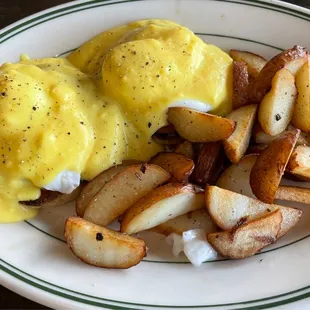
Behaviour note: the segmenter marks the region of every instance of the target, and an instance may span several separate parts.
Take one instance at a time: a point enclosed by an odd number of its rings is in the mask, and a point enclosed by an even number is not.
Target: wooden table
[[[0,29],[24,17],[50,7],[64,3],[70,2],[66,0],[0,0]],[[48,308],[33,302],[18,295],[8,290],[0,285],[0,309],[48,309]],[[291,0],[286,2],[288,2],[310,8],[310,0]]]

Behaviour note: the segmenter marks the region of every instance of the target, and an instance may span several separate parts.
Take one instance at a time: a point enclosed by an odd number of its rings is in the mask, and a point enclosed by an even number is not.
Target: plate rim
[[[0,259],[0,277],[2,285],[21,295],[49,306],[54,305],[57,300],[59,301],[60,297],[66,300],[94,306],[104,307],[110,309],[134,309],[118,305],[139,306],[145,306],[153,308],[189,308],[193,309],[239,305],[249,304],[266,300],[272,300],[276,298],[287,296],[310,289],[310,285],[299,289],[278,295],[255,300],[226,304],[186,306],[158,305],[153,305],[133,303],[90,296],[89,297],[106,301],[112,304],[99,304],[88,300],[79,300],[79,298],[71,295],[67,296],[58,291],[51,292],[51,288],[41,286],[34,282],[35,285],[29,283],[28,279],[15,272],[10,269],[11,268],[27,275],[31,278],[37,278],[9,264],[10,268],[6,268],[3,264],[4,260]],[[148,1],[146,0],[77,0],[50,8],[24,18],[0,30],[0,45],[22,32],[53,19],[80,11],[108,5],[114,5],[131,2]],[[310,10],[293,4],[286,3],[276,0],[199,0],[202,1],[224,2],[242,4],[262,8],[287,14],[310,22]],[[310,291],[285,299],[261,305],[255,305],[241,309],[263,309],[292,303],[310,297]],[[45,293],[47,299],[42,299],[40,294],[32,294],[29,290],[34,288]],[[63,288],[62,289],[86,296],[85,294]],[[53,287],[62,288],[54,284],[49,283]],[[49,282],[39,279],[38,280],[48,283]],[[62,12],[66,13],[58,15]],[[63,306],[66,303],[62,302]],[[76,8],[77,10],[71,11]]]

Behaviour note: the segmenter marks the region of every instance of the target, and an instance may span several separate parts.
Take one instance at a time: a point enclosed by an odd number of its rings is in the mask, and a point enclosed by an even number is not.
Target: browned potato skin
[[[203,145],[200,151],[197,159],[195,168],[190,178],[193,183],[203,186],[207,184],[214,184],[224,168],[226,159],[221,142],[210,142],[212,143],[207,143]]]
[[[82,190],[79,196],[76,201],[76,212],[78,216],[83,217],[85,210],[87,207],[92,198],[98,193],[101,188],[115,176],[127,166],[121,165],[118,166],[112,167],[107,170],[104,171],[97,176],[86,185]]]
[[[250,76],[255,79],[264,66],[266,65],[267,61],[266,59],[256,54],[249,52],[245,51],[235,50],[232,49],[230,52],[230,55],[234,61],[246,63],[247,65],[248,71]]]
[[[231,135],[235,128],[235,122],[231,120],[210,114],[200,112],[196,110],[186,108],[178,107],[168,108],[168,121],[173,124],[180,136],[186,140],[192,142],[203,143],[220,141],[227,138]]]
[[[277,210],[260,218],[247,223],[237,227],[229,231],[226,231],[208,234],[208,241],[219,254],[230,259],[243,259],[252,256],[263,248],[275,242],[276,242],[278,233],[279,232],[282,220],[282,216],[280,210]]]
[[[272,142],[262,151],[252,169],[250,176],[250,185],[255,196],[262,201],[268,203],[273,203],[275,196],[277,190],[289,159],[294,148],[300,133],[301,132],[297,129],[285,132],[276,140]]]
[[[104,226],[108,225],[120,216],[130,207],[149,192],[160,185],[166,182],[170,179],[170,174],[157,165],[144,164],[142,165],[133,165],[125,168],[101,188],[99,192],[92,198],[87,207],[84,214],[84,218],[96,224]]]
[[[249,98],[248,94],[249,88],[249,76],[248,72],[247,65],[246,63],[242,62],[233,61],[233,92],[232,99],[233,109],[237,109],[249,103]]]
[[[195,156],[194,148],[192,143],[188,141],[184,141],[184,142],[180,144],[175,148],[174,153],[181,154],[193,160]]]
[[[87,182],[83,183],[71,193],[69,194],[64,194],[59,192],[46,190],[41,190],[41,194],[39,198],[35,200],[29,201],[20,201],[21,204],[26,205],[30,207],[37,208],[46,208],[55,207],[74,201],[80,194],[83,187],[84,187],[86,183]]]
[[[90,265],[103,268],[122,269],[127,269],[136,265],[146,256],[146,245],[144,240],[132,237],[92,223],[77,217],[69,217],[66,221],[64,235],[68,245],[72,252],[83,262]],[[94,251],[104,252],[104,249],[102,249],[103,243],[112,243],[114,248],[119,248],[120,252],[123,247],[131,250],[132,254],[130,259],[125,259],[121,252],[119,256],[124,260],[120,262],[113,261],[109,262],[110,259],[105,259],[100,262],[96,261],[96,255],[92,256],[92,253],[84,253],[83,256],[77,251],[77,247],[74,242],[74,229],[78,229],[89,235],[89,234],[93,235],[95,246]],[[97,238],[98,233],[102,235],[102,240]]]
[[[283,68],[288,66],[289,63],[295,60],[303,58],[306,63],[308,55],[307,51],[302,47],[298,46],[294,46],[294,47],[279,54],[272,58],[264,67],[260,72],[256,80],[250,86],[250,99],[252,103],[260,103],[265,95],[270,90],[271,86],[272,79],[276,72]]]
[[[183,155],[175,153],[166,153],[162,152],[164,153],[160,153],[150,160],[150,164],[156,165],[162,168],[171,174],[172,178],[172,181],[183,182],[187,182],[189,177],[193,171],[195,166],[194,161],[189,158]]]

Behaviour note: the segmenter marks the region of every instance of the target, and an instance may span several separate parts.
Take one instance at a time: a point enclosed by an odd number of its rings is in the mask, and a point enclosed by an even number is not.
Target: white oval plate
[[[1,284],[18,293],[47,306],[60,309],[92,309],[96,308],[121,309],[167,309],[172,308],[195,309],[264,309],[278,306],[282,309],[310,309],[310,281],[310,220],[309,206],[301,206],[305,212],[303,219],[296,228],[278,243],[252,258],[240,261],[221,260],[204,264],[198,270],[181,258],[175,261],[163,240],[152,235],[145,235],[150,251],[148,257],[134,269],[121,271],[100,269],[83,264],[73,256],[63,241],[63,226],[66,216],[73,214],[73,209],[70,205],[44,211],[34,220],[17,224],[0,225],[0,278]],[[54,56],[68,52],[96,34],[110,27],[137,19],[156,18],[170,19],[187,26],[204,39],[218,45],[224,49],[235,48],[249,50],[269,58],[281,50],[297,44],[310,48],[310,11],[275,1],[213,0],[134,0],[130,1],[102,0],[73,2],[39,13],[3,29],[0,33],[1,52],[0,62],[18,60],[20,53],[25,53],[32,57]]]

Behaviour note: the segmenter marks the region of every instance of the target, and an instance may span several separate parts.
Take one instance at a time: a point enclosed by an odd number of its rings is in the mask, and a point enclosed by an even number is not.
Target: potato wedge
[[[249,52],[245,51],[235,50],[232,49],[230,52],[230,55],[234,61],[246,63],[247,64],[247,68],[249,73],[252,78],[257,78],[257,77],[264,66],[266,65],[267,61],[266,59],[256,54]]]
[[[203,229],[207,233],[216,232],[218,229],[205,208],[203,208],[177,217],[159,225],[150,230],[157,233],[163,234],[167,236],[172,233],[176,233],[181,235],[185,231],[196,229]]]
[[[233,64],[233,92],[232,99],[233,109],[237,109],[249,103],[249,77],[247,65],[247,63],[234,61]]]
[[[100,189],[100,190],[90,201],[84,213],[84,218],[98,225],[106,226],[116,219],[141,198],[160,185],[166,182],[170,179],[170,174],[158,166],[154,165],[145,164],[141,165],[135,165],[126,167]]]
[[[147,230],[166,222],[169,220],[192,211],[200,209],[205,206],[203,191],[195,186],[190,184],[185,185],[176,183],[170,183],[157,188],[149,193],[127,210],[121,222],[121,232],[129,234],[134,234],[142,231]]]
[[[66,220],[65,227],[65,238],[69,247],[76,256],[83,262],[94,266],[106,268],[125,269],[135,266],[146,256],[146,243],[141,239],[134,238],[97,225],[78,217],[70,217]]]
[[[76,201],[76,212],[78,216],[83,217],[85,210],[87,207],[92,198],[99,192],[99,190],[115,176],[127,166],[121,165],[113,167],[112,167],[106,170],[101,173],[87,184],[82,190],[79,196]]]
[[[159,134],[171,134],[176,133],[176,131],[174,127],[172,126],[174,125],[168,125],[163,127],[162,127],[157,130],[156,133]]]
[[[72,193],[68,194],[64,194],[59,192],[46,190],[41,190],[41,194],[39,198],[35,200],[29,201],[20,201],[21,204],[31,207],[36,208],[48,208],[60,206],[67,203],[74,201],[80,195],[81,191],[85,184],[86,183],[81,183],[81,185],[75,189]]]
[[[234,229],[230,231],[226,231],[208,234],[208,241],[220,255],[233,259],[241,259],[252,256],[263,248],[275,242],[276,242],[278,233],[281,225],[282,217],[280,210],[277,210],[273,212]]]
[[[310,132],[310,117],[309,119],[310,111],[310,60],[308,60],[303,66],[301,70],[298,73],[296,77],[296,84],[298,91],[298,95],[294,112],[292,122],[294,126],[305,132]]]
[[[300,145],[295,148],[292,153],[288,162],[287,167],[287,171],[292,174],[305,181],[310,181],[310,147],[308,146],[304,146]]]
[[[224,150],[227,156],[231,162],[236,163],[244,156],[249,145],[250,140],[255,120],[257,108],[257,105],[247,105],[249,106],[242,107],[230,113],[227,118],[232,120],[236,122],[236,127],[234,131],[231,136],[223,141]]]
[[[252,154],[258,155],[262,153],[263,151],[267,146],[267,144],[255,144],[250,146],[249,146],[246,152],[246,155],[254,155]]]
[[[160,153],[151,159],[149,163],[156,165],[162,168],[171,174],[172,178],[172,181],[183,182],[187,182],[189,177],[193,171],[195,166],[193,160],[183,155],[175,153]]]
[[[204,113],[191,109],[179,107],[168,108],[168,121],[173,124],[180,136],[187,140],[191,142],[213,142],[222,140],[227,138],[231,135],[234,130],[235,126],[235,122],[231,120],[217,116],[206,113]]]
[[[250,185],[255,196],[262,201],[267,203],[271,203],[273,202],[283,174],[289,159],[297,141],[300,133],[298,129],[286,131],[276,140],[275,140],[268,145],[259,156],[252,169],[250,176]]]
[[[295,79],[293,75],[288,70],[283,68],[277,72],[274,76],[272,80],[272,85],[271,89],[264,97],[259,106],[258,117],[259,122],[262,128],[265,133],[273,136],[277,135],[281,133],[285,130],[292,119],[296,100],[297,96],[297,90],[295,84]]]
[[[275,199],[290,201],[302,203],[306,204],[310,204],[310,189],[308,188],[289,186],[280,186],[277,191]]]
[[[181,154],[193,160],[195,156],[194,148],[192,143],[187,141],[184,141],[184,142],[175,147],[174,153]]]
[[[272,211],[279,210],[281,211],[283,219],[278,237],[282,236],[295,226],[302,216],[302,212],[301,210],[289,207],[272,204],[267,204],[247,196],[213,186],[206,187],[206,205],[211,217],[220,228],[224,230],[230,230],[237,226],[242,222],[243,223],[254,220],[267,214]]]
[[[214,184],[224,168],[225,161],[226,157],[223,150],[221,142],[213,142],[204,144],[200,151],[197,159],[195,168],[190,178],[193,183],[203,186],[207,184]]]
[[[308,58],[308,54],[304,47],[297,46],[292,47],[294,48],[284,51],[277,55],[269,61],[267,63],[260,72],[256,79],[250,86],[250,98],[253,103],[260,103],[264,97],[271,87],[272,80],[277,71],[282,70],[280,69],[285,68],[288,70],[294,75],[296,74],[307,60]]]

